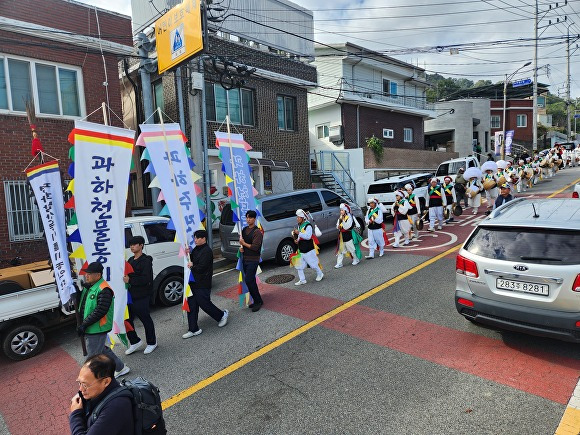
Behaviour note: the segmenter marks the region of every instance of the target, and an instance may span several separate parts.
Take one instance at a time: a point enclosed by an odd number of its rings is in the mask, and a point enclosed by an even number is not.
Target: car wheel
[[[182,300],[184,290],[182,277],[174,275],[163,280],[160,285],[158,291],[158,298],[161,304],[165,306],[171,306],[179,304]]]
[[[13,360],[18,361],[33,357],[41,351],[44,344],[44,334],[41,329],[33,325],[20,325],[10,330],[4,335],[3,344],[3,351],[6,356]]]
[[[295,251],[296,245],[292,239],[284,239],[279,245],[276,252],[276,260],[278,264],[283,265],[288,265],[290,261],[290,257]]]

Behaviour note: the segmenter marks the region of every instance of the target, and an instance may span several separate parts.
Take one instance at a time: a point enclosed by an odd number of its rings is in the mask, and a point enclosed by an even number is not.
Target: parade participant
[[[369,254],[365,257],[368,259],[374,258],[374,251],[378,246],[379,252],[379,257],[383,257],[384,253],[385,240],[384,238],[382,225],[383,221],[383,212],[377,199],[375,198],[369,198],[367,203],[369,204],[368,211],[365,217],[365,223],[367,224],[368,234]]]
[[[201,334],[202,330],[198,325],[198,317],[200,308],[218,323],[218,327],[224,327],[227,323],[229,314],[228,310],[221,310],[215,306],[211,300],[211,293],[213,270],[213,251],[207,244],[207,231],[203,230],[198,230],[194,232],[194,238],[195,246],[190,254],[190,260],[187,265],[191,269],[194,281],[189,284],[194,295],[187,298],[189,309],[187,313],[188,327],[188,331],[181,336],[184,340]]]
[[[498,178],[495,173],[499,170],[497,163],[491,162],[485,162],[481,168],[484,173],[482,183],[485,190],[485,194],[487,203],[487,208],[492,208],[498,195],[498,191],[497,186]]]
[[[87,352],[89,357],[93,355],[104,354],[110,357],[115,363],[116,368],[115,377],[119,377],[128,373],[131,369],[121,361],[110,348],[106,345],[107,335],[112,329],[114,308],[114,297],[113,292],[108,283],[104,280],[102,276],[104,268],[100,262],[91,262],[86,268],[80,269],[85,276],[84,290],[82,291],[79,309],[83,316],[83,322],[76,328],[79,335],[85,337]]]
[[[414,188],[412,184],[407,184],[404,186],[408,195],[407,199],[410,207],[407,213],[411,221],[411,228],[414,233],[413,238],[418,241],[419,233],[417,226],[417,221],[421,213],[420,202],[416,196],[414,192]],[[409,239],[411,236],[409,233]]]
[[[428,206],[429,218],[429,231],[431,232],[435,231],[435,223],[437,220],[438,224],[437,229],[441,231],[443,223],[443,207],[447,205],[446,201],[446,197],[443,192],[442,186],[439,184],[439,180],[435,177],[430,179],[430,184],[427,190],[425,199]]]
[[[449,217],[445,221],[445,223],[452,222],[454,221],[453,214],[453,205],[457,202],[456,198],[456,194],[452,180],[451,176],[445,176],[442,186],[446,199],[446,205],[445,209],[446,209]],[[445,218],[445,212],[444,215]]]
[[[473,209],[473,215],[477,214],[479,206],[481,205],[481,193],[484,189],[479,177],[469,177],[467,188],[468,196],[468,206]],[[474,192],[474,194],[469,194],[470,192]]]
[[[256,277],[258,266],[260,261],[263,238],[263,233],[256,225],[257,212],[249,209],[246,213],[246,220],[247,226],[243,228],[242,233],[239,238],[240,246],[240,251],[242,254],[242,261],[244,273],[244,281],[252,298],[252,302],[248,307],[254,312],[259,311],[263,303],[259,290]]]
[[[540,160],[539,155],[535,154],[533,159],[531,163],[531,168],[532,166],[533,172],[532,185],[536,185],[538,181],[540,178],[541,173]]]
[[[406,197],[406,192],[400,189],[395,192],[395,197],[396,199],[391,208],[391,213],[394,217],[393,225],[393,230],[395,238],[393,248],[398,248],[401,235],[403,235],[405,240],[403,244],[408,246],[409,242],[409,233],[412,228],[408,219],[409,203]]]
[[[525,161],[521,159],[518,161],[518,165],[516,168],[516,172],[518,175],[520,181],[516,184],[518,193],[524,192],[526,191],[526,187],[525,172],[526,169],[524,165]]]
[[[97,354],[89,357],[81,368],[77,380],[79,391],[71,400],[69,420],[71,435],[94,434],[122,435],[135,433],[135,424],[132,399],[126,395],[120,395],[107,400],[94,420],[92,413],[105,398],[120,386],[119,382],[114,378],[115,361],[105,354]]]
[[[139,349],[143,343],[136,333],[134,323],[135,316],[140,319],[144,327],[147,345],[143,354],[148,354],[157,348],[157,344],[154,324],[150,314],[150,302],[153,291],[153,280],[152,257],[143,253],[143,249],[145,241],[142,236],[135,236],[128,241],[133,257],[129,258],[128,261],[134,271],[123,277],[124,282],[130,285],[128,289],[131,296],[131,303],[128,304],[129,317],[127,321],[130,326],[127,330],[127,336],[131,344],[125,352],[126,355],[130,355]]]
[[[506,166],[504,171],[504,175],[508,184],[510,185],[510,190],[513,191],[514,187],[519,183],[520,179],[516,169],[512,166],[512,162],[508,160],[507,162],[506,160]]]
[[[336,226],[339,231],[337,253],[337,262],[334,268],[341,268],[343,265],[343,259],[345,254],[349,254],[352,259],[352,265],[355,266],[359,263],[362,256],[360,249],[360,243],[361,237],[355,230],[355,228],[358,224],[353,216],[352,217],[350,206],[344,203],[340,203],[340,214]]]
[[[508,183],[505,183],[500,186],[500,194],[496,200],[494,204],[496,208],[513,199],[512,195],[510,193],[510,187]]]
[[[464,177],[465,168],[459,168],[456,176],[454,189],[456,193],[457,203],[460,204],[463,199],[465,209],[467,206],[467,198],[465,194],[466,185],[467,181]]]
[[[296,212],[298,227],[293,229],[292,233],[295,242],[298,246],[298,252],[291,257],[291,265],[297,269],[299,278],[295,285],[299,286],[307,283],[304,272],[308,265],[317,272],[316,281],[321,281],[324,275],[319,264],[319,260],[317,254],[317,247],[315,244],[315,237],[312,224],[308,220],[306,212],[299,208]]]

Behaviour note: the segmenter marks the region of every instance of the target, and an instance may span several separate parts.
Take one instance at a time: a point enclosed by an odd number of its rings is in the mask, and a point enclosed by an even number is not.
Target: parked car
[[[390,215],[392,205],[395,201],[395,191],[399,189],[403,189],[406,184],[412,184],[415,189],[415,193],[420,202],[421,210],[424,210],[425,202],[425,197],[429,184],[429,180],[433,177],[433,173],[425,172],[423,173],[413,174],[390,177],[378,180],[368,186],[367,191],[367,196],[372,197],[376,197],[380,203],[384,205],[385,213]]]
[[[532,199],[520,198],[505,204],[492,212],[488,218],[480,222],[458,253],[456,261],[456,280],[455,303],[457,311],[468,320],[495,327],[574,342],[580,342],[580,259],[578,248],[580,244],[580,202],[572,199]]]
[[[454,180],[460,167],[466,169],[470,167],[475,167],[479,168],[480,166],[479,160],[473,156],[468,156],[449,160],[442,162],[437,168],[435,176],[442,182],[445,176],[450,176],[454,182]]]
[[[179,243],[174,242],[175,236],[175,230],[167,228],[169,218],[156,216],[140,216],[125,218],[125,254],[127,259],[132,255],[129,248],[128,241],[132,236],[142,236],[145,241],[143,252],[153,257],[153,272],[154,280],[151,304],[158,302],[165,306],[177,305],[181,302],[183,295],[183,261],[179,256]],[[70,234],[77,227],[72,225],[66,230]],[[82,266],[77,263],[77,269]]]
[[[264,230],[262,257],[263,260],[275,259],[280,265],[288,264],[290,256],[295,250],[296,246],[291,236],[291,230],[297,226],[296,209],[301,209],[311,212],[314,221],[323,234],[319,239],[320,243],[325,243],[336,239],[338,234],[336,226],[340,211],[340,203],[348,203],[351,208],[353,214],[361,226],[361,231],[365,229],[364,218],[361,208],[332,191],[323,188],[302,190],[286,193],[262,196],[258,196],[259,202],[260,222]],[[239,248],[239,233],[232,233],[234,227],[233,214],[229,203],[222,211],[219,229],[222,255],[227,259],[236,260]]]

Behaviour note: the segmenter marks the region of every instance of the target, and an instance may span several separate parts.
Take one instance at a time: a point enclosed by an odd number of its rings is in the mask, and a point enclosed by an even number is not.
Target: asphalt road
[[[217,306],[230,310],[230,322],[222,329],[206,314],[200,314],[201,335],[184,341],[181,337],[187,326],[179,307],[153,309],[159,346],[151,355],[125,355],[119,345],[115,350],[132,369],[128,377],[142,375],[160,387],[170,434],[216,433],[235,434],[377,433],[434,434],[444,433],[521,434],[551,434],[556,430],[580,374],[580,349],[578,345],[486,328],[472,324],[457,314],[453,303],[456,249],[483,216],[484,205],[476,217],[466,214],[433,235],[424,232],[415,249],[386,249],[386,256],[364,261],[354,268],[347,259],[342,269],[334,270],[334,245],[323,245],[320,257],[326,278],[315,283],[313,271],[306,270],[308,284],[296,288],[292,282],[261,286],[265,305],[257,314],[239,306],[236,293],[237,271],[224,269],[214,277],[213,298]],[[68,404],[77,387],[74,382],[83,359],[73,328],[64,328],[49,334],[45,351],[37,357],[17,364],[0,358],[0,433],[23,434],[33,433],[58,434],[67,433]],[[527,194],[543,197],[580,178],[580,168],[563,170],[555,178],[546,180]],[[295,269],[264,263],[261,281],[282,274],[296,274]],[[559,195],[571,196],[571,188]]]

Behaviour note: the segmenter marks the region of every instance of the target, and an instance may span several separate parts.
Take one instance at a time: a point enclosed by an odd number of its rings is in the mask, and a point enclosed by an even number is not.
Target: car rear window
[[[393,192],[397,190],[397,183],[377,183],[369,185],[367,194],[374,194],[389,193]]]
[[[274,221],[296,216],[296,209],[302,209],[312,213],[317,212],[322,210],[322,204],[318,192],[314,191],[272,199],[262,199],[262,216],[268,221]]]
[[[566,265],[580,264],[580,258],[578,248],[580,244],[580,231],[574,231],[547,229],[500,228],[480,226],[465,244],[464,249],[473,254],[493,259],[511,261],[543,264]]]

